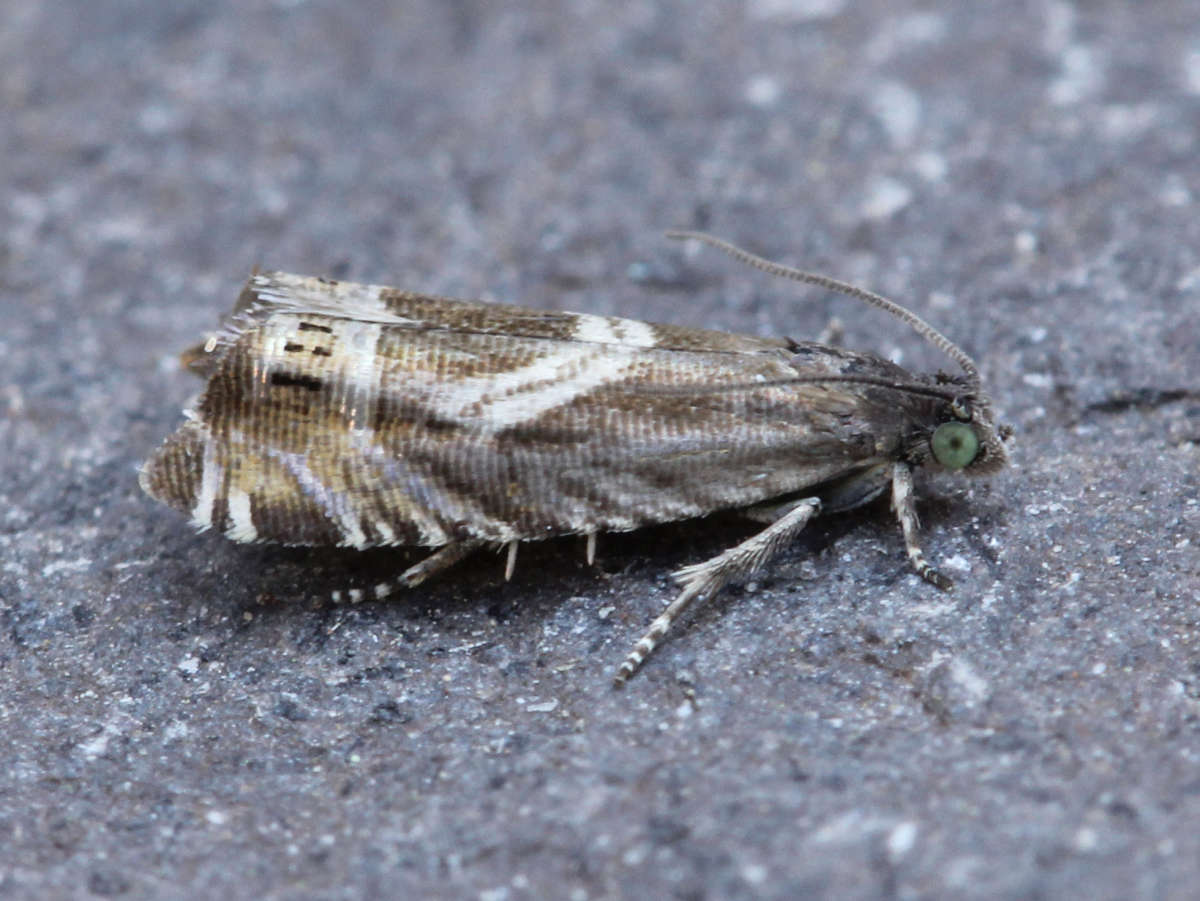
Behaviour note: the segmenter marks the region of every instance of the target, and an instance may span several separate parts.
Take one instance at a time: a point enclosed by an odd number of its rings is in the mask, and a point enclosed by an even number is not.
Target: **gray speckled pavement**
[[[8,3],[0,11],[0,898],[762,898],[1192,898],[1200,881],[1200,22],[1192,2],[979,4],[827,0],[523,3],[486,0]],[[887,316],[665,242],[663,228],[698,225],[768,254],[871,286],[915,307],[978,359],[1001,415],[1017,428],[1014,466],[989,481],[926,480],[919,486],[926,552],[958,581],[947,595],[913,577],[886,506],[820,521],[757,581],[694,613],[621,693],[608,682],[626,649],[672,593],[668,574],[749,534],[744,524],[723,518],[601,539],[597,569],[584,565],[582,540],[524,548],[512,583],[491,553],[394,602],[335,608],[329,590],[394,574],[415,557],[242,547],[202,534],[139,493],[135,467],[173,427],[195,386],[175,355],[216,323],[255,264],[449,294],[806,338],[838,315],[847,343],[932,370],[945,362]]]

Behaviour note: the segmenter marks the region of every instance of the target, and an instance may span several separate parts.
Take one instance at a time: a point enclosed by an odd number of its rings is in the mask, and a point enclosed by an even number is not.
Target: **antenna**
[[[649,386],[643,385],[626,386],[627,392],[639,394],[690,396],[755,391],[776,387],[784,387],[800,384],[850,383],[869,385],[921,396],[932,397],[953,401],[960,397],[962,393],[919,383],[898,381],[884,377],[861,375],[829,374],[831,375],[799,376],[753,381],[698,385]]]
[[[895,316],[913,328],[917,333],[959,364],[965,373],[972,392],[977,392],[981,385],[980,373],[971,358],[956,345],[916,314],[878,294],[833,278],[783,265],[758,256],[707,233],[682,230],[666,231],[666,237],[676,240],[693,239],[723,251],[741,262],[773,275],[816,286],[861,300]]]

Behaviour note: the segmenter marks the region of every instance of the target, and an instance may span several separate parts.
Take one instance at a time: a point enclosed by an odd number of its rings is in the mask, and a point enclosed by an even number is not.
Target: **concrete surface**
[[[0,10],[0,898],[249,898],[1189,898],[1200,883],[1200,22],[1193,3],[940,3],[826,0],[524,3],[477,0],[8,2]],[[394,573],[413,556],[252,549],[200,534],[138,492],[134,468],[175,425],[194,385],[175,355],[218,321],[253,265],[397,284],[428,291],[808,338],[838,315],[848,346],[877,349],[919,369],[945,365],[902,326],[848,301],[774,282],[711,253],[690,256],[660,231],[699,225],[763,252],[864,283],[912,305],[978,358],[999,410],[1017,429],[1014,466],[984,483],[938,478],[921,484],[925,548],[959,583],[944,595],[908,573],[898,531],[884,506],[819,523],[761,578],[693,615],[622,693],[608,683],[624,652],[671,593],[668,574],[749,534],[743,523],[723,519],[603,539],[596,571],[575,541],[523,549],[512,583],[491,554],[396,602],[334,608],[327,591]]]

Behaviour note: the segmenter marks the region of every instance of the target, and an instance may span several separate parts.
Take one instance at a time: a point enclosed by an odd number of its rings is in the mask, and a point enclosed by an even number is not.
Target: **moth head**
[[[946,418],[930,432],[928,442],[928,454],[936,464],[947,470],[960,471],[972,475],[993,473],[1006,465],[1008,457],[1003,443],[1013,434],[1009,425],[995,425],[989,402],[985,399],[957,397],[946,406]]]
[[[910,460],[918,464],[935,462],[944,468],[974,475],[990,473],[1002,468],[1008,461],[1004,443],[1013,433],[1008,425],[995,425],[990,403],[983,391],[980,372],[974,361],[960,348],[912,311],[878,294],[833,278],[772,262],[710,235],[689,231],[669,231],[668,238],[697,240],[714,247],[753,267],[777,276],[835,291],[881,309],[909,325],[915,332],[958,364],[963,375],[953,377],[940,374],[928,383],[893,381],[885,377],[851,374],[796,379],[791,381],[834,382],[871,384],[917,395],[945,399],[946,405],[938,423],[929,435],[928,443],[908,450]]]

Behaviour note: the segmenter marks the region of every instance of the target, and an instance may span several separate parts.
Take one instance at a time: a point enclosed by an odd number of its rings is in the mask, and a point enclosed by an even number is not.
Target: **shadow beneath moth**
[[[976,365],[964,352],[910,311],[864,289],[767,261],[706,234],[672,231],[668,236],[710,244],[763,271],[858,298],[900,318],[961,366],[962,375],[914,374],[874,355],[809,342],[755,337],[609,317],[452,300],[390,288],[272,272],[253,274],[221,329],[184,359],[207,383],[182,424],[144,465],[139,481],[148,494],[234,541],[342,547],[420,546],[437,550],[390,582],[334,596],[357,601],[417,585],[485,545],[507,547],[506,579],[512,577],[519,542],[569,535],[585,536],[588,563],[594,560],[596,535],[736,510],[766,524],[762,531],[717,556],[673,573],[681,591],[635,644],[613,678],[618,686],[634,673],[688,606],[757,571],[795,537],[814,515],[856,508],[888,490],[916,573],[942,589],[951,582],[926,561],[918,542],[912,470],[929,466],[978,476],[1004,467],[1009,427],[997,426]]]

